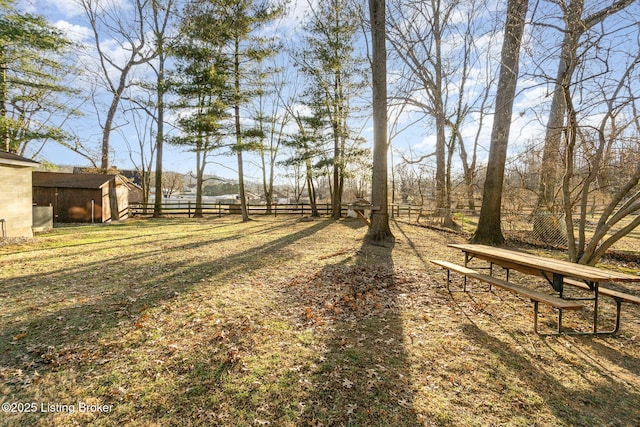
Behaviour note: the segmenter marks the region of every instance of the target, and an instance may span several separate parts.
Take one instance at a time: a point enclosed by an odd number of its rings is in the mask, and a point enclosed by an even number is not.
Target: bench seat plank
[[[450,262],[442,260],[431,260],[429,261],[444,268],[448,270],[457,272],[461,274],[468,275],[472,275],[478,272],[477,271],[457,264]]]
[[[488,275],[480,273],[475,270],[446,261],[442,260],[430,260],[431,262],[444,268],[447,270],[447,288],[449,290],[450,272],[453,271],[464,275],[465,285],[466,292],[466,278],[470,277],[475,279],[510,291],[528,298],[534,303],[534,332],[541,334],[538,328],[538,306],[540,302],[550,305],[558,310],[557,334],[562,334],[562,310],[580,310],[584,307],[576,301],[567,300],[522,286]],[[618,301],[618,320],[619,318],[619,308],[620,304]]]
[[[599,286],[598,294],[608,296],[618,301],[631,303],[640,305],[640,297],[622,292],[611,289],[601,286]],[[589,286],[585,283],[577,280],[569,279],[565,278],[564,283],[565,284],[580,288],[582,289],[589,290]]]
[[[568,310],[579,310],[583,308],[581,304],[574,301],[567,300],[522,286],[511,283],[504,280],[480,273],[477,273],[469,277],[473,277],[477,279],[524,296],[529,298],[532,300],[542,302],[559,309]]]
[[[431,262],[448,270],[456,272],[483,282],[488,283],[521,295],[535,301],[543,302],[555,308],[566,310],[579,310],[583,308],[582,305],[574,301],[565,300],[561,298],[522,286],[488,275],[480,273],[475,270],[446,261],[442,260],[431,260]]]

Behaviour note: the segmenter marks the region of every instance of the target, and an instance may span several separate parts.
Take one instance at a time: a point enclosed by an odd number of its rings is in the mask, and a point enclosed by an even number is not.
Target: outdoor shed
[[[12,153],[0,150],[0,237],[29,237],[33,235],[32,228],[32,169],[38,166],[37,162]]]
[[[39,206],[53,206],[54,222],[62,223],[71,222],[78,222],[101,223],[128,218],[128,188],[124,179],[118,175],[112,174],[80,174],[48,172],[33,172],[33,203]]]

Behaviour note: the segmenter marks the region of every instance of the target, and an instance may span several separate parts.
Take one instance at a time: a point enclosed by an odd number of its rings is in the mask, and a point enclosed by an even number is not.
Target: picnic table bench
[[[534,331],[539,334],[538,321],[539,303],[543,303],[559,310],[580,310],[584,307],[579,303],[561,298],[509,282],[486,274],[480,273],[476,270],[443,260],[429,260],[433,263],[444,268],[447,272],[447,289],[450,290],[450,272],[452,271],[464,275],[464,291],[466,291],[466,282],[467,278],[472,278],[482,282],[487,283],[491,286],[495,286],[530,299],[534,305]],[[558,333],[561,333],[561,317],[559,314],[558,321]]]
[[[564,309],[579,310],[579,308],[564,308],[556,301],[546,298],[551,297],[570,302],[583,301],[593,301],[593,332],[571,332],[582,334],[610,334],[615,333],[619,330],[621,306],[622,302],[640,305],[640,297],[604,287],[599,285],[617,282],[640,282],[640,276],[539,256],[508,249],[476,244],[450,244],[449,247],[462,250],[465,256],[464,267],[445,261],[435,260],[437,264],[448,270],[447,277],[449,281],[449,271],[454,271],[468,277],[472,277],[484,282],[501,287],[525,296],[528,288],[509,282],[509,271],[514,270],[529,275],[538,276],[547,280],[558,296],[542,293],[536,296],[540,298],[535,304],[542,302],[559,310],[558,319],[558,333],[562,333],[562,313]],[[616,317],[614,329],[609,331],[597,331],[599,295],[613,298],[616,303]],[[485,275],[469,268],[469,262],[474,259],[480,259],[489,263],[489,274]],[[565,285],[580,288],[591,292],[591,297],[569,297],[564,294]],[[502,267],[506,272],[506,280],[498,279],[493,276],[493,268],[494,264]]]
[[[621,314],[621,306],[623,302],[640,305],[640,297],[612,289],[601,286],[599,286],[599,294],[612,298],[616,304],[616,319],[614,328],[610,333],[614,333],[619,330]],[[572,279],[565,279],[563,284],[583,289],[584,290],[589,290],[589,285],[580,281]]]

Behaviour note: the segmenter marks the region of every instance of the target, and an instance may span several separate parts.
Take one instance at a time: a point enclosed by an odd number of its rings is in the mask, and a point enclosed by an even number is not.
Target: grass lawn
[[[464,242],[464,237],[401,223],[392,225],[397,244],[391,249],[363,245],[364,227],[357,219],[301,221],[299,217],[258,218],[243,224],[235,217],[202,220],[186,219],[136,220],[104,226],[62,227],[28,241],[0,247],[0,425],[95,426],[490,426],[640,426],[640,306],[623,306],[621,331],[615,337],[539,336],[532,332],[532,303],[504,291],[461,293],[446,291],[443,271],[429,264],[430,257],[462,262],[462,254],[446,248],[447,243]],[[590,311],[565,315],[565,324],[588,328]],[[614,306],[605,300],[601,309],[604,327],[611,323]],[[552,328],[554,313],[541,308],[546,327]],[[530,278],[513,274],[514,280],[532,284]]]

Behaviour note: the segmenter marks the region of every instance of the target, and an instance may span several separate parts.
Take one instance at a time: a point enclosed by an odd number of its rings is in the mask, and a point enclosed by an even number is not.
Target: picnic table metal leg
[[[558,327],[557,331],[559,335],[560,334],[562,333],[562,325],[563,315],[563,311],[562,309],[558,309]]]
[[[619,328],[620,323],[621,307],[622,301],[617,299],[616,300],[616,321],[614,329],[612,332],[613,333],[617,333]]]
[[[561,275],[559,279],[556,274],[554,274],[553,279],[554,284],[558,282],[560,283],[558,292],[559,292],[559,297],[563,299],[563,283],[564,279]],[[559,310],[558,317],[558,334],[562,333],[561,332],[561,328],[563,317],[563,310],[561,309],[557,309]],[[553,285],[554,289],[557,287]]]
[[[593,285],[594,293],[594,312],[593,329],[593,333],[596,334],[597,332],[598,307],[599,299],[599,285],[596,281]]]
[[[538,328],[539,306],[539,302],[535,300],[531,300],[534,304],[534,333],[541,335],[555,335],[552,333],[541,333]],[[563,310],[558,308],[558,314],[557,335],[562,334],[562,316]]]

